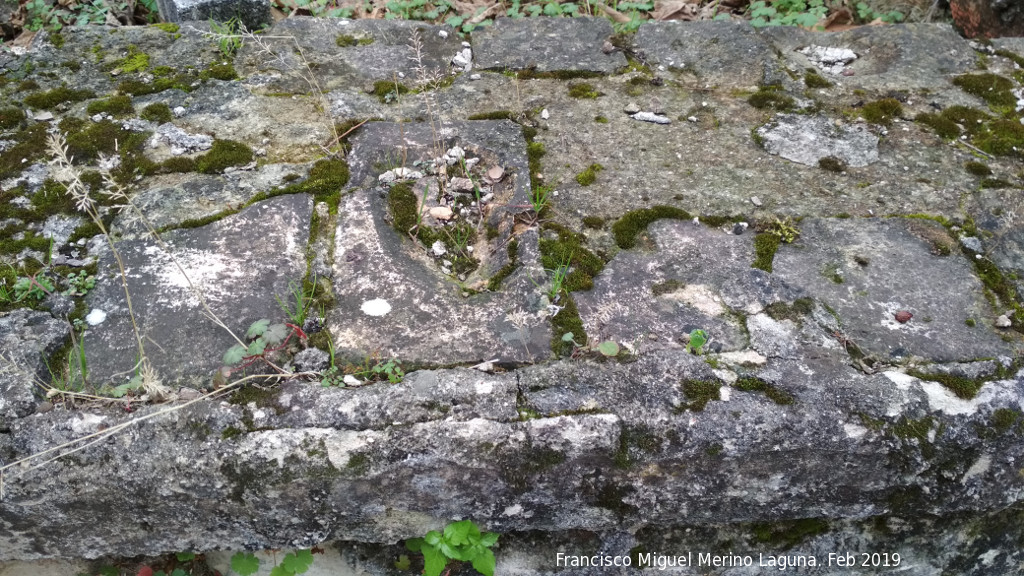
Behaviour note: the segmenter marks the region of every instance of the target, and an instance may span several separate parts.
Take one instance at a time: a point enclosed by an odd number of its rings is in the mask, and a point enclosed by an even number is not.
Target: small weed
[[[606,357],[615,357],[619,354],[620,350],[618,343],[610,340],[603,341],[595,345],[581,344],[575,341],[573,332],[565,332],[561,338],[562,342],[575,344],[576,348],[572,354],[573,358],[585,353],[597,352]]]
[[[477,525],[471,519],[448,524],[442,532],[430,531],[422,538],[415,538],[406,541],[406,546],[410,551],[424,554],[424,576],[439,576],[452,561],[469,562],[476,571],[485,576],[493,576],[496,564],[493,552],[490,548],[497,542],[499,535],[494,533],[482,533]]]
[[[245,336],[247,343],[241,342],[233,346],[224,354],[222,359],[223,363],[231,372],[244,369],[262,360],[266,364],[280,373],[285,371],[274,364],[270,358],[271,354],[285,348],[292,336],[297,336],[301,339],[306,339],[305,335],[299,326],[281,323],[272,325],[268,319],[261,319],[251,324]]]
[[[240,33],[243,27],[241,21],[237,18],[233,18],[222,24],[218,23],[211,19],[209,25],[212,33],[216,35],[220,52],[227,58],[232,58],[242,46],[243,42],[243,37]]]
[[[703,352],[703,347],[708,343],[709,339],[705,330],[699,329],[695,329],[690,332],[688,341],[686,345],[687,352],[697,355],[701,355]]]
[[[275,298],[282,310],[293,323],[298,326],[303,326],[306,320],[308,311],[312,301],[309,295],[306,294],[301,284],[290,282],[289,289],[294,303],[283,300],[275,294]],[[315,276],[312,284],[316,284]]]
[[[539,216],[543,210],[547,207],[549,201],[550,195],[553,190],[553,186],[535,186],[532,191],[530,196],[531,206],[534,212]]]
[[[313,561],[312,550],[298,550],[286,554],[280,563],[271,570],[271,576],[292,576],[307,572]],[[247,552],[237,552],[231,558],[230,562],[231,570],[241,576],[251,576],[259,571],[261,562],[254,554]]]
[[[829,12],[824,0],[773,0],[769,2],[764,0],[755,0],[749,4],[748,13],[751,18],[750,23],[755,28],[771,26],[797,26],[805,28],[821,28],[818,24]]]

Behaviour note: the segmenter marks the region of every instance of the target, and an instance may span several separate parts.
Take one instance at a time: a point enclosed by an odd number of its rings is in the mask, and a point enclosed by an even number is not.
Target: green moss
[[[173,23],[163,22],[161,23],[152,24],[151,27],[157,28],[171,34],[177,33],[180,29],[180,25]]]
[[[97,159],[100,154],[113,154],[128,143],[129,138],[134,142],[139,138],[130,130],[124,129],[119,123],[108,120],[104,120],[100,122],[88,124],[78,131],[69,131],[67,139],[69,154],[77,161],[91,161]]]
[[[527,69],[509,73],[513,76],[521,80],[532,79],[546,79],[569,80],[578,79],[597,78],[603,75],[598,72],[579,70],[538,71],[535,69]]]
[[[828,522],[824,519],[811,518],[784,522],[775,524],[757,523],[752,526],[754,538],[758,543],[767,544],[769,548],[781,551],[787,550],[814,536],[827,532],[829,528]]]
[[[3,152],[0,156],[0,180],[15,176],[21,173],[32,162],[44,156],[46,151],[47,123],[36,123],[14,134],[12,140],[17,143]]]
[[[1013,309],[1012,317],[1014,329],[1020,332],[1024,331],[1024,308],[1018,300],[1018,295],[1013,284],[1009,282],[995,264],[986,258],[975,258],[970,258],[974,264],[976,273],[987,290],[998,299],[1002,307],[1009,307]]]
[[[703,411],[709,401],[716,400],[720,400],[720,385],[717,381],[694,380],[686,380],[682,382],[683,391],[689,402],[681,407],[684,410],[699,411]]]
[[[954,78],[953,83],[964,91],[985,100],[990,106],[1015,106],[1016,100],[1011,91],[1014,87],[1013,81],[999,75],[987,73],[989,74],[966,74]]]
[[[504,266],[493,276],[488,280],[488,290],[492,291],[496,291],[500,289],[502,283],[507,277],[513,273],[517,266],[518,256],[518,240],[512,239],[508,244],[506,249],[508,258],[508,263]]]
[[[984,379],[972,379],[960,376],[949,374],[930,374],[915,370],[908,370],[907,374],[923,380],[938,382],[953,392],[959,397],[965,399],[973,399],[984,383]]]
[[[976,320],[973,318],[968,318],[966,319],[965,320],[965,325],[968,327],[972,327],[972,328],[976,326]]]
[[[41,252],[44,256],[49,254],[51,240],[45,237],[37,235],[34,231],[26,231],[20,238],[10,237],[6,237],[0,240],[0,253],[11,255],[16,255],[26,249]]]
[[[543,235],[539,242],[542,264],[545,269],[552,270],[556,269],[568,262],[572,270],[564,280],[563,287],[568,292],[591,289],[593,285],[593,277],[600,273],[604,266],[605,262],[585,247],[586,237],[574,232],[570,229],[548,221],[542,227]]]
[[[822,276],[836,284],[840,284],[844,283],[844,279],[840,272],[840,266],[836,263],[827,263],[822,271]]]
[[[116,95],[109,98],[90,102],[87,107],[88,114],[93,115],[102,113],[106,113],[115,116],[126,116],[134,113],[134,109],[131,98],[125,95]]]
[[[570,84],[568,90],[568,95],[573,98],[582,99],[595,99],[602,95],[600,92],[596,91],[592,85],[588,83],[578,83],[574,84]]]
[[[496,111],[481,113],[468,116],[467,120],[501,120],[505,119],[510,120],[515,120],[515,115],[510,110],[497,110]]]
[[[26,116],[21,109],[14,107],[7,107],[0,109],[0,129],[6,130],[19,126]]]
[[[571,342],[563,342],[561,336],[568,332],[573,333],[575,341],[581,345],[586,345],[588,340],[580,315],[574,301],[570,295],[563,294],[559,304],[563,307],[556,315],[551,318],[552,338],[551,343],[552,351],[558,356],[568,356],[572,354],[575,345]]]
[[[605,117],[601,115],[599,115],[594,117],[594,122],[602,124],[608,124],[609,120]]]
[[[392,103],[397,101],[398,96],[410,93],[410,89],[403,84],[393,81],[387,81],[383,80],[374,82],[374,89],[373,94],[383,103]]]
[[[350,455],[345,467],[354,474],[360,476],[362,476],[369,472],[370,466],[370,461],[368,456],[363,453],[355,453]]]
[[[796,104],[794,99],[780,90],[780,88],[775,86],[761,86],[758,91],[750,96],[747,101],[751,106],[760,109],[769,109],[779,111],[788,111],[794,109]]]
[[[982,179],[979,185],[981,189],[998,189],[1014,187],[1012,186],[1014,185],[1007,181],[1002,179],[992,178],[986,178]]]
[[[742,376],[732,385],[737,389],[748,392],[762,392],[771,400],[775,403],[781,405],[790,405],[795,403],[795,399],[789,394],[781,390],[770,383],[760,378],[752,376]]]
[[[184,156],[170,157],[162,163],[159,170],[160,172],[169,173],[189,173],[197,170],[196,160],[192,158]]]
[[[576,175],[575,179],[580,186],[588,186],[596,182],[597,172],[603,170],[603,165],[595,163],[590,165],[583,171]]]
[[[184,74],[180,74],[172,77],[155,78],[152,82],[146,83],[139,80],[125,80],[118,84],[118,92],[122,94],[130,94],[136,96],[158,93],[173,88],[188,92],[192,90],[192,78]]]
[[[821,169],[832,172],[840,173],[846,171],[847,167],[846,163],[839,159],[833,156],[827,156],[819,159],[818,164]]]
[[[60,49],[64,46],[65,42],[65,38],[58,32],[50,32],[48,35],[48,39],[52,45],[58,49]]]
[[[692,220],[692,215],[684,210],[675,207],[660,205],[651,208],[632,211],[625,214],[611,226],[616,243],[620,248],[627,249],[635,247],[638,236],[645,231],[650,224],[660,219]]]
[[[1024,421],[1024,414],[1020,410],[1005,408],[995,409],[990,418],[990,425],[994,432],[999,435],[1004,434],[1020,422]]]
[[[755,259],[751,267],[760,269],[770,273],[773,269],[774,256],[777,251],[781,241],[780,236],[766,232],[758,234],[754,239]]]
[[[805,72],[804,79],[805,85],[809,88],[829,88],[833,84],[819,74],[813,69],[809,69]]]
[[[49,109],[65,102],[77,102],[96,97],[95,93],[90,90],[78,90],[70,89],[65,86],[45,92],[39,92],[30,94],[24,98],[24,103],[32,108],[41,109]]]
[[[374,40],[372,37],[354,37],[356,36],[342,34],[336,37],[336,45],[340,47],[366,46],[367,45],[373,44]]]
[[[61,67],[67,68],[69,70],[73,72],[77,72],[81,70],[81,63],[75,60],[68,60],[61,63]]]
[[[899,118],[903,113],[902,105],[898,100],[891,98],[887,98],[865,104],[860,110],[860,115],[866,120],[871,123],[886,126],[890,126],[895,118]]]
[[[17,89],[19,91],[24,91],[37,90],[41,87],[36,81],[31,79],[26,79],[28,80],[24,80],[18,84]]]
[[[238,75],[230,62],[223,63],[216,63],[212,64],[199,75],[202,80],[207,80],[212,78],[224,81],[229,81],[238,78]]]
[[[234,141],[217,139],[214,142],[210,151],[196,158],[197,171],[208,174],[221,173],[228,167],[249,164],[253,158],[253,150],[245,144]]]
[[[304,181],[297,185],[300,192],[313,194],[318,201],[327,201],[330,196],[340,193],[342,187],[347,184],[350,176],[348,165],[343,159],[322,159],[313,164],[310,170],[309,177]]]
[[[115,63],[115,67],[120,69],[121,73],[131,73],[144,71],[149,68],[150,59],[149,55],[143,52],[134,45],[129,45],[127,56]]]
[[[795,322],[799,322],[806,316],[812,313],[814,308],[814,302],[812,298],[805,297],[795,300],[792,305],[782,302],[772,303],[765,307],[765,312],[772,318],[779,321],[787,319]]]
[[[975,176],[984,177],[989,176],[993,173],[987,164],[975,161],[969,161],[964,164],[964,169],[969,173]]]
[[[417,197],[408,183],[401,182],[393,185],[388,193],[388,204],[392,219],[392,226],[404,237],[420,221],[418,212],[419,204]]]
[[[603,218],[595,216],[587,216],[582,219],[583,225],[587,228],[595,229],[599,229],[603,228],[605,222]]]
[[[173,114],[169,106],[165,103],[159,102],[161,103],[154,103],[147,106],[143,109],[140,115],[141,118],[158,124],[162,124],[170,122],[173,120]]]
[[[527,155],[528,159],[531,183],[531,188],[534,189],[541,185],[540,180],[538,176],[542,173],[541,159],[546,153],[543,143],[528,141],[527,148]]]
[[[150,70],[150,74],[157,78],[162,78],[169,77],[175,74],[175,70],[168,66],[159,66]]]
[[[977,133],[973,140],[974,145],[986,152],[997,155],[1011,155],[1024,156],[1024,126],[1017,120],[1005,120],[1001,119],[994,121],[987,125],[986,130]]]
[[[228,426],[222,431],[221,438],[225,440],[229,440],[237,437],[243,434],[243,430],[240,429],[233,426]]]
[[[662,296],[662,295],[674,292],[683,288],[686,284],[674,279],[670,279],[663,282],[652,285],[651,289],[653,296]]]
[[[926,416],[919,419],[911,419],[902,415],[896,423],[892,425],[891,430],[894,435],[902,439],[915,439],[922,443],[930,443],[929,439],[929,435],[935,420],[930,416]]]

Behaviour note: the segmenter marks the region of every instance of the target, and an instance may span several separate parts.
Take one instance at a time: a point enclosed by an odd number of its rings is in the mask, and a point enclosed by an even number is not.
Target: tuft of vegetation
[[[702,411],[710,401],[721,399],[720,392],[720,385],[717,381],[695,380],[686,380],[682,382],[683,391],[689,402],[680,407],[684,410]]]
[[[165,103],[159,102],[161,103],[154,103],[147,106],[143,109],[140,115],[141,118],[158,124],[162,124],[170,122],[173,120],[173,114],[169,106]]]
[[[212,147],[208,152],[196,158],[196,167],[199,172],[210,174],[221,173],[228,167],[249,164],[253,159],[253,152],[250,147],[242,143],[230,140],[214,140]]]
[[[135,111],[130,97],[125,95],[116,95],[106,99],[90,102],[87,107],[87,112],[91,115],[106,113],[116,117],[131,115]]]
[[[574,84],[570,84],[568,90],[569,97],[580,99],[595,99],[603,95],[600,92],[596,91],[592,85],[588,83],[578,83]]]
[[[612,231],[617,245],[623,249],[629,249],[635,247],[637,237],[646,230],[649,225],[659,219],[671,219],[688,220],[692,219],[692,215],[684,210],[669,206],[659,205],[651,208],[637,210],[626,213],[612,225]]]
[[[824,170],[837,173],[841,173],[847,171],[847,164],[840,159],[834,156],[827,156],[820,159],[818,163],[819,167]]]
[[[597,173],[605,168],[600,164],[594,163],[589,166],[583,171],[576,175],[575,179],[578,184],[582,186],[589,186],[595,182],[597,178]]]
[[[999,75],[988,73],[982,74],[965,74],[954,78],[953,83],[964,91],[985,100],[991,106],[1013,106],[1017,103],[1012,91],[1014,85],[1013,81]]]
[[[590,290],[593,286],[593,278],[603,270],[605,262],[585,247],[586,238],[561,225],[549,222],[542,226],[543,235],[539,243],[542,264],[545,269],[558,270],[565,266],[570,267],[561,285],[567,293],[580,290]]]
[[[374,40],[372,37],[354,37],[356,36],[342,34],[336,37],[336,46],[341,47],[365,46],[368,45],[373,44]]]
[[[383,103],[389,104],[397,102],[400,96],[412,92],[408,87],[395,81],[382,80],[374,82],[373,87],[373,94]]]
[[[795,399],[789,394],[760,378],[752,376],[742,376],[735,382],[734,387],[740,390],[748,392],[762,392],[771,400],[775,403],[781,405],[789,405],[794,403]]]
[[[893,120],[902,116],[903,112],[902,105],[898,100],[891,98],[887,98],[865,104],[860,110],[860,115],[866,120],[871,123],[886,126],[891,126]]]
[[[969,173],[975,176],[982,177],[986,177],[992,174],[991,168],[987,165],[983,163],[975,161],[969,161],[964,164],[964,169]]]
[[[93,98],[97,95],[90,90],[74,90],[65,86],[48,91],[30,94],[24,98],[24,103],[32,108],[39,109],[51,109],[64,102],[79,102],[88,99]]]
[[[961,376],[949,374],[931,374],[922,372],[918,370],[908,370],[906,374],[922,380],[937,382],[950,390],[960,398],[969,400],[974,398],[980,390],[985,381],[984,379],[972,379]]]
[[[804,77],[805,85],[809,88],[827,88],[832,87],[832,83],[823,77],[815,70],[812,68],[806,70]]]
[[[233,80],[239,78],[233,66],[230,62],[212,63],[207,69],[200,73],[200,77],[202,80],[215,79],[225,81]]]
[[[773,261],[781,241],[779,236],[767,232],[757,234],[754,239],[755,259],[751,267],[760,269],[770,273],[773,271]]]
[[[750,96],[747,101],[751,106],[760,109],[767,109],[779,111],[789,111],[795,108],[796,103],[794,99],[782,91],[781,87],[773,85],[760,86],[757,92]]]
[[[21,109],[14,107],[6,107],[4,108],[0,108],[0,129],[6,130],[19,126],[26,116]]]

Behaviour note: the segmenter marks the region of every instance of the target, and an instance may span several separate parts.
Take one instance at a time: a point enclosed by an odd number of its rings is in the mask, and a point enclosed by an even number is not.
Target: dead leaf
[[[655,8],[651,15],[653,19],[661,21],[668,20],[684,20],[688,21],[696,19],[700,9],[699,2],[694,2],[690,0],[671,0],[662,2],[655,2]]]
[[[618,23],[627,23],[631,22],[631,18],[603,4],[596,3],[592,5],[606,14]]]
[[[828,16],[824,22],[825,30],[828,31],[834,31],[839,27],[846,27],[852,25],[854,21],[853,13],[849,9],[844,7],[837,10]]]

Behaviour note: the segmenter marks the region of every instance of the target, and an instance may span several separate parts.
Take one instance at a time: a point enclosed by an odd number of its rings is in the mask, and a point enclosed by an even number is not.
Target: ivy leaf
[[[222,359],[224,365],[229,366],[237,364],[246,356],[246,347],[239,344],[236,344],[225,353]]]
[[[295,574],[301,574],[306,572],[309,568],[313,561],[311,550],[299,550],[295,552],[287,554],[282,561],[282,566],[288,570]]]
[[[395,568],[399,570],[409,570],[411,566],[411,562],[409,556],[402,554],[394,563]]]
[[[287,325],[278,323],[272,325],[263,333],[262,337],[269,345],[274,346],[279,344],[290,334],[291,330]]]
[[[270,321],[266,319],[261,319],[253,323],[249,328],[246,334],[246,338],[251,339],[262,335],[270,325]]]
[[[263,354],[266,347],[267,343],[262,337],[258,338],[250,344],[246,351],[246,356],[257,356]]]
[[[472,560],[472,566],[476,571],[485,576],[493,576],[496,564],[496,560],[493,553],[490,549],[485,549],[482,554],[481,554]]]
[[[238,552],[231,557],[231,570],[242,576],[250,576],[259,570],[260,560],[250,553]]]
[[[444,556],[438,549],[431,546],[424,546],[422,549],[425,561],[424,576],[439,576],[447,563],[447,560]]]
[[[493,546],[497,541],[500,536],[496,533],[486,533],[482,535],[480,542],[482,546],[488,547]]]

